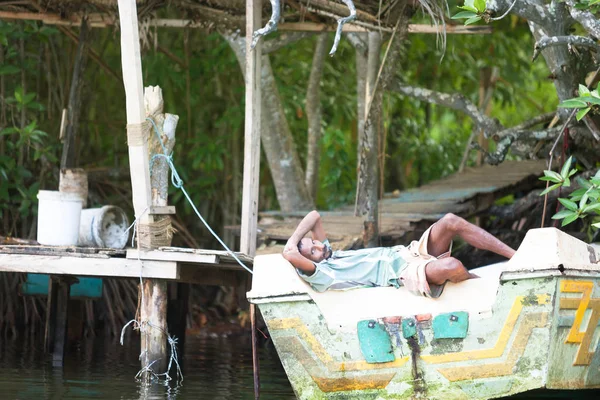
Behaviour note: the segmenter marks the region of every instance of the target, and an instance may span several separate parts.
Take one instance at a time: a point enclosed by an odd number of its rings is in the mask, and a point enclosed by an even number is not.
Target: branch
[[[479,110],[476,105],[471,102],[462,94],[449,94],[438,92],[423,88],[409,86],[402,84],[397,81],[389,83],[388,89],[392,91],[430,103],[445,106],[465,113],[472,119],[479,129],[483,131],[486,138],[487,138],[499,131],[504,130],[504,127],[495,119],[489,117]]]
[[[554,37],[543,36],[534,46],[534,52],[532,57],[532,61],[535,61],[538,56],[540,55],[541,51],[548,47],[554,46],[565,45],[565,44],[571,46],[571,45],[591,48],[592,50],[597,51],[600,49],[600,46],[593,40],[591,38],[579,36],[552,36]]]
[[[580,10],[576,9],[576,3],[572,0],[567,0],[566,3],[569,7],[569,11],[572,18],[581,24],[584,29],[593,36],[600,39],[600,22],[591,12],[584,10]]]
[[[264,27],[253,32],[253,37],[251,45],[251,49],[254,49],[260,38],[261,37],[266,35],[277,30],[277,24],[280,18],[280,4],[279,0],[270,0],[272,8],[272,13],[270,19]]]
[[[300,40],[311,36],[315,34],[315,32],[287,32],[283,33],[276,38],[271,39],[263,42],[262,55],[274,52],[288,45],[296,42]]]
[[[552,120],[555,116],[557,112],[551,112],[539,115],[529,120],[525,121],[520,124],[515,126],[511,129],[520,131],[529,129],[541,123],[544,123]]]
[[[513,2],[510,7],[506,10],[506,12],[499,17],[491,18],[490,17],[489,21],[498,21],[502,19],[508,15],[514,7],[517,1],[518,0],[513,0]]]
[[[553,128],[539,131],[517,130],[513,128],[505,130],[501,137],[499,133],[495,139],[498,139],[496,145],[496,151],[492,153],[488,152],[476,143],[473,144],[473,148],[477,149],[485,154],[485,162],[491,165],[497,165],[503,162],[511,146],[515,142],[520,141],[533,140],[537,141],[554,139],[560,134],[562,127],[559,128]]]
[[[519,16],[527,20],[546,27],[548,24],[552,24],[552,14],[548,7],[533,3],[527,0],[519,0],[512,5],[511,13]],[[489,0],[487,3],[487,9],[493,13],[499,13],[510,8],[512,1],[510,0]]]
[[[367,49],[367,45],[361,36],[365,34],[361,34],[353,32],[352,33],[348,33],[346,36],[348,40],[355,49],[355,50],[361,52],[364,56],[365,54],[366,57],[368,48]]]
[[[356,9],[352,1],[353,0],[341,0],[346,4],[349,9],[350,13],[347,17],[340,18],[336,21],[338,23],[333,46],[329,54],[330,56],[334,55],[337,49],[338,44],[341,37],[343,26],[346,23],[352,21],[356,19]]]

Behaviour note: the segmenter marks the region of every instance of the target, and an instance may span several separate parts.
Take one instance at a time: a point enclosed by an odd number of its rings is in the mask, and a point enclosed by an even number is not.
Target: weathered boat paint
[[[513,259],[507,264],[490,268],[503,268],[497,294],[489,310],[479,300],[478,286],[489,288],[484,281],[474,280],[448,287],[441,298],[413,307],[401,289],[380,288],[358,289],[333,295],[321,296],[304,284],[283,258],[268,256],[255,258],[255,280],[248,299],[258,304],[297,397],[301,399],[361,399],[416,398],[439,399],[484,399],[509,395],[537,388],[576,389],[600,387],[600,352],[596,351],[598,344],[600,313],[599,258],[593,248],[553,228],[531,230]],[[391,345],[394,359],[386,362],[366,358],[359,339],[359,330],[370,329],[368,325],[387,331],[390,341],[375,347]],[[376,303],[361,308],[352,300],[389,297],[390,301],[398,301],[398,315],[381,316]],[[331,314],[326,311],[337,298],[341,309],[348,304],[356,308],[357,320],[348,312],[344,318],[331,323]],[[472,304],[463,302],[459,309],[452,310],[452,302],[461,295],[470,296]],[[381,296],[364,292],[388,290]],[[372,306],[372,318],[362,319],[369,311]],[[499,279],[492,274],[490,279]]]

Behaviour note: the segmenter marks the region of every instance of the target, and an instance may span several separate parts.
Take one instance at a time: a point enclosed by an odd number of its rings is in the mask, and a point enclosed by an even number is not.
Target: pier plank
[[[20,272],[65,275],[92,276],[119,277],[128,277],[137,278],[141,276],[145,278],[157,278],[175,280],[179,279],[179,268],[176,261],[141,261],[122,258],[77,258],[61,256],[15,254],[0,254],[0,272]]]

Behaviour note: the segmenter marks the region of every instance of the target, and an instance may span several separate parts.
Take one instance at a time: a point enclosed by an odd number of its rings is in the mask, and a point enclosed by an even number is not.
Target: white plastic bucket
[[[98,208],[84,209],[81,214],[81,221],[79,229],[79,246],[119,249],[125,248],[128,238],[128,232],[126,233],[129,224],[127,216],[121,208],[116,206],[105,206]]]
[[[79,233],[79,228],[82,205],[81,197],[76,194],[53,191],[40,190],[37,195],[38,201],[38,218],[37,241],[41,244],[47,245],[70,246],[77,245]]]

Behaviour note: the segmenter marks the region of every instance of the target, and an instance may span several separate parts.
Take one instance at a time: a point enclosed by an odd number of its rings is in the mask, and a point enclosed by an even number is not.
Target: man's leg
[[[460,282],[472,278],[478,278],[478,276],[469,272],[458,259],[451,257],[440,259],[428,263],[425,268],[425,273],[427,281],[432,284],[438,285],[442,285],[448,280],[454,283]]]
[[[453,214],[447,214],[432,226],[427,243],[427,249],[429,254],[436,257],[448,251],[450,244],[455,237],[459,237],[466,242],[476,248],[491,251],[510,259],[516,251],[486,231]]]

